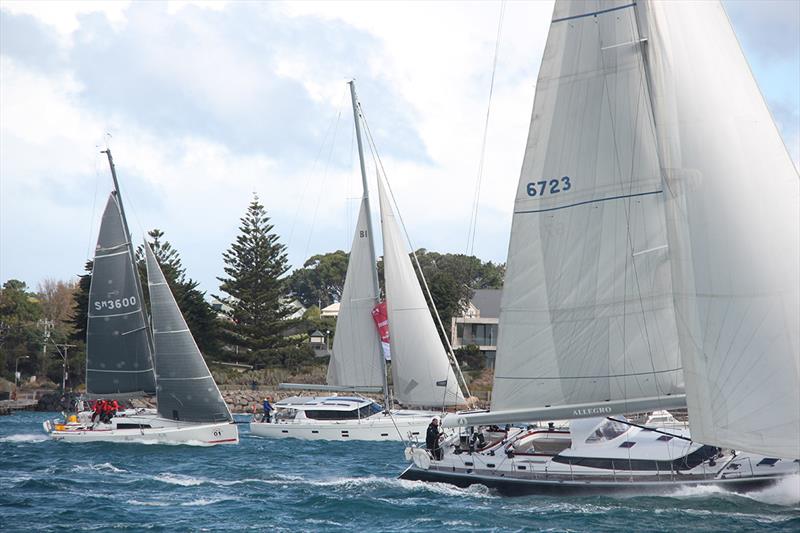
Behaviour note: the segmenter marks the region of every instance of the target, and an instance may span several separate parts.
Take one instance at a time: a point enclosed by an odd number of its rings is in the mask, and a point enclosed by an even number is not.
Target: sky
[[[94,2],[0,1],[0,283],[16,277],[34,288],[44,278],[69,279],[81,273],[94,248],[100,216],[112,183],[102,148],[112,147],[133,239],[157,227],[180,253],[188,273],[208,294],[216,294],[224,265],[222,255],[236,237],[241,219],[255,192],[265,206],[295,268],[314,254],[349,248],[361,189],[347,81],[354,78],[362,106],[414,247],[459,254],[470,250],[468,233],[480,157],[499,22],[500,29],[491,112],[489,118],[474,253],[485,260],[505,262],[514,196],[526,140],[537,74],[552,11],[552,1],[508,2],[502,15],[500,2]],[[796,166],[800,160],[800,3],[796,0],[726,0],[724,4],[746,56]],[[368,174],[375,175],[374,162],[367,154]]]

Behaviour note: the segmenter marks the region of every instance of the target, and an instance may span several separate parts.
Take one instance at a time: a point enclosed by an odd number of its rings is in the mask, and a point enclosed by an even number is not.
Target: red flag
[[[377,327],[381,342],[383,353],[385,360],[389,361],[391,360],[388,315],[385,301],[382,301],[373,308],[372,315],[374,321]]]

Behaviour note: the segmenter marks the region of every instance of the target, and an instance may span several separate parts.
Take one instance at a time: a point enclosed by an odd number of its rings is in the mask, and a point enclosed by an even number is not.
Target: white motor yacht
[[[357,440],[380,441],[424,441],[427,427],[433,418],[440,415],[432,412],[409,410],[398,410],[384,411],[381,405],[368,398],[357,396],[334,396],[312,397],[294,396],[280,401],[274,404],[275,412],[270,422],[251,422],[251,433],[258,436],[274,438],[289,437],[308,440]]]

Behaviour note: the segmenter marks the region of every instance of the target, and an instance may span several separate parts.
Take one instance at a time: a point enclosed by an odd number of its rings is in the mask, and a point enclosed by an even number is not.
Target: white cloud
[[[345,80],[356,76],[362,101],[414,245],[440,251],[464,252],[484,124],[500,3],[369,3],[295,2],[279,4],[176,2],[168,4],[3,2],[3,12],[30,14],[58,33],[57,69],[3,54],[0,70],[0,281],[17,276],[33,285],[45,276],[66,277],[82,269],[110,183],[105,162],[97,150],[109,130],[135,234],[159,226],[182,254],[188,270],[210,292],[217,290],[214,277],[222,273],[222,253],[231,243],[252,192],[258,192],[297,266],[310,254],[349,247],[357,194],[361,188],[352,143],[352,119]],[[476,251],[482,258],[505,261],[512,202],[529,125],[535,81],[552,9],[552,2],[509,2],[506,6],[486,153]],[[786,138],[797,161],[797,130]],[[337,142],[330,152],[331,135],[338,114]],[[243,135],[257,142],[241,143]]]

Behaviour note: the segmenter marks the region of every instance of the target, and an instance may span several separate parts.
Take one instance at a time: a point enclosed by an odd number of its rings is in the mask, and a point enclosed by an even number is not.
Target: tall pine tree
[[[230,320],[223,325],[226,342],[238,348],[238,358],[259,365],[286,364],[287,355],[297,350],[297,341],[285,335],[294,323],[287,319],[293,310],[283,303],[287,290],[285,275],[289,269],[285,246],[280,243],[264,207],[256,194],[241,221],[240,234],[223,255],[226,277],[220,277],[220,290],[227,294],[228,298],[219,298],[231,308],[227,313]]]

